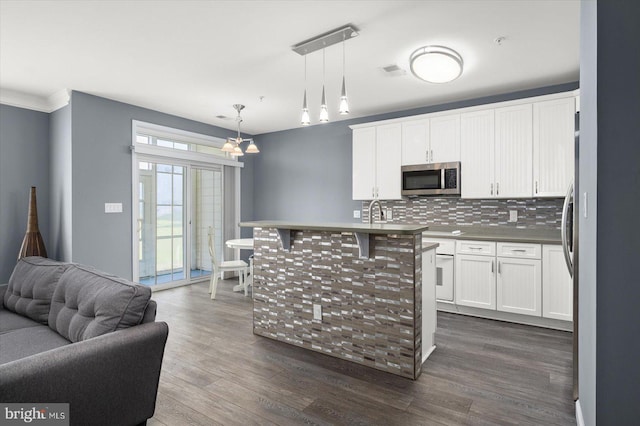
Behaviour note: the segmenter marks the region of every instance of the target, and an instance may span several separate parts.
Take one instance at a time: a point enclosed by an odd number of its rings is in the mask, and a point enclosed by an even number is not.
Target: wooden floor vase
[[[47,257],[47,254],[44,242],[39,230],[38,223],[37,205],[36,196],[36,187],[31,187],[30,198],[30,202],[28,212],[28,219],[27,228],[18,257],[18,259],[30,256],[36,256]]]

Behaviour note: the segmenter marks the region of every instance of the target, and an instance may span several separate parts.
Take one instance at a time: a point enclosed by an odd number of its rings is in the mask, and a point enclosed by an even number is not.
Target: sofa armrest
[[[153,416],[164,349],[168,334],[168,325],[163,322],[152,322],[114,332],[47,351],[15,361],[0,365],[0,392],[3,402],[57,402],[70,404],[71,425],[134,425],[142,423]]]
[[[8,283],[4,283],[6,284],[0,284],[0,310],[3,309],[4,309],[4,296],[6,291],[8,287]]]

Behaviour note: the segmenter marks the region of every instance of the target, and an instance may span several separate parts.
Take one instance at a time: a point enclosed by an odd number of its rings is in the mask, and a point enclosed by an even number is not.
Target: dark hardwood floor
[[[153,297],[158,303],[157,320],[167,321],[170,330],[162,370],[155,415],[147,425],[262,425],[315,424],[374,425],[575,425],[574,406],[572,399],[572,337],[570,333],[443,313],[438,313],[437,348],[425,364],[420,379],[414,381],[253,335],[252,326],[251,298],[230,290],[237,281],[220,281],[216,301],[210,300],[205,283],[155,293]]]

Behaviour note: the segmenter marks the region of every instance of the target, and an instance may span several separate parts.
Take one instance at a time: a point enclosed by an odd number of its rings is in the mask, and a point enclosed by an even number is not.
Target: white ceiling
[[[0,1],[0,98],[5,104],[23,93],[22,99],[44,102],[54,100],[64,89],[76,90],[228,128],[235,128],[233,103],[245,104],[243,131],[256,134],[298,127],[304,86],[304,58],[290,50],[293,45],[348,23],[358,26],[361,35],[346,42],[346,75],[351,114],[345,117],[337,114],[342,68],[342,45],[326,48],[326,88],[331,120],[358,117],[579,80],[579,0],[369,1]],[[460,52],[465,64],[463,75],[452,83],[437,85],[420,81],[411,74],[388,75],[381,68],[393,64],[408,70],[408,57],[415,48],[430,44],[446,45]],[[308,54],[308,100],[313,123],[317,123],[322,81],[322,51]],[[493,42],[499,35],[506,38],[500,46]]]

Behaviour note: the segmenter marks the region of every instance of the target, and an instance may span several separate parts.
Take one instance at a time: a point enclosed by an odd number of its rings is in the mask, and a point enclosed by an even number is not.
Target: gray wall
[[[49,212],[50,228],[50,242],[49,257],[59,260],[66,261],[72,261],[72,234],[72,150],[72,144],[71,105],[68,105],[50,114],[50,187],[51,199]]]
[[[261,220],[294,220],[353,221],[353,210],[361,209],[361,203],[352,200],[352,155],[351,132],[349,125],[465,107],[573,90],[578,87],[577,82],[567,84],[481,98],[397,112],[270,133],[255,136],[262,152],[254,158],[254,178],[253,182],[254,200],[253,217],[246,219]]]
[[[599,1],[597,5],[597,209],[597,282],[596,421],[602,425],[625,425],[638,424],[640,417],[640,228],[638,220],[640,208],[640,24],[640,1],[626,0],[613,2]]]
[[[48,218],[49,202],[49,114],[4,105],[0,105],[0,283],[7,282],[14,267],[26,229],[30,187],[37,186],[39,225],[46,247],[50,249],[49,238],[49,222]]]
[[[597,202],[598,162],[597,144],[598,140],[597,91],[597,54],[596,1],[581,1],[580,86],[580,100],[581,104],[580,119],[579,174],[579,187],[576,191],[578,207],[579,247],[579,269],[578,273],[579,291],[579,308],[578,312],[579,336],[579,400],[585,424],[590,426],[596,424],[596,327],[597,313],[596,309],[597,265],[597,222],[598,212],[595,207]],[[588,207],[589,217],[584,219],[584,207],[582,194],[588,192],[589,203]]]
[[[212,136],[225,138],[234,135],[233,131],[138,107],[78,92],[72,92],[72,176],[73,180],[72,197],[72,239],[73,261],[92,265],[102,270],[131,279],[132,269],[132,226],[131,221],[132,177],[131,140],[132,120],[138,120]],[[117,202],[123,204],[123,214],[104,214],[104,202]],[[251,182],[248,178],[245,185],[250,186]]]

